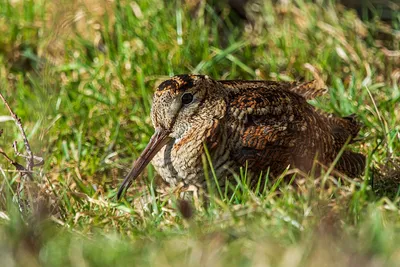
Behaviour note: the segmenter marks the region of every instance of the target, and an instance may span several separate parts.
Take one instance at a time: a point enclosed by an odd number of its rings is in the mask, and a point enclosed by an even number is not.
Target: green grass
[[[384,192],[376,196],[370,186],[370,171],[359,181],[337,181],[331,177],[324,181],[311,178],[300,181],[298,186],[279,180],[253,193],[245,186],[245,168],[236,185],[232,184],[233,195],[225,194],[225,188],[214,188],[206,204],[196,205],[193,217],[186,220],[179,210],[175,193],[156,198],[153,168],[148,167],[141,183],[136,183],[124,202],[116,202],[115,194],[122,177],[145,146],[153,131],[149,115],[153,89],[160,81],[174,74],[201,73],[219,79],[323,80],[329,89],[330,94],[312,102],[315,106],[338,115],[357,114],[364,125],[360,135],[363,140],[353,148],[368,155],[372,166],[398,171],[396,164],[400,156],[400,91],[399,87],[400,17],[395,12],[390,26],[376,20],[361,22],[355,12],[333,4],[322,6],[300,0],[290,5],[273,5],[270,1],[250,7],[254,26],[252,32],[223,8],[219,14],[208,5],[201,5],[197,17],[193,17],[185,4],[170,4],[166,1],[0,1],[0,90],[22,121],[34,153],[45,158],[45,165],[35,168],[35,182],[25,184],[20,197],[28,203],[22,215],[18,210],[16,194],[20,176],[4,158],[0,158],[0,258],[5,266],[69,266],[181,265],[250,266],[255,265],[286,266],[399,266],[400,254],[400,213],[399,198]],[[15,156],[11,143],[17,139],[19,151],[24,152],[23,141],[13,121],[1,120],[0,148],[23,165],[25,159]],[[140,204],[141,195],[153,196],[145,206]],[[4,106],[0,104],[0,115],[9,115]],[[322,189],[315,181],[326,184]],[[209,177],[210,184],[214,184],[214,177]],[[34,202],[28,199],[31,192]],[[39,209],[34,208],[40,202]]]

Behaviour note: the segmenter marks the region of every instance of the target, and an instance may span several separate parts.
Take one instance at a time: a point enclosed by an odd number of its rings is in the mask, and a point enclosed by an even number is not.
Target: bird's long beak
[[[123,193],[139,175],[161,148],[168,143],[172,138],[168,136],[170,132],[164,129],[160,128],[156,128],[156,130],[146,147],[143,151],[139,157],[134,163],[132,168],[128,174],[125,178],[117,193],[117,198],[120,199]]]

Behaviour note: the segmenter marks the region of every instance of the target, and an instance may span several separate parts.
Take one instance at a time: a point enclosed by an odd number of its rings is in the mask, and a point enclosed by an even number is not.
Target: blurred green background
[[[372,6],[358,12],[333,1],[248,1],[246,6],[235,7],[231,1],[66,1],[0,0],[0,90],[22,122],[34,153],[44,158],[45,164],[34,168],[34,181],[23,180],[15,169],[4,157],[0,157],[0,258],[3,266],[94,266],[127,265],[180,266],[393,266],[400,265],[400,231],[398,183],[390,183],[382,189],[371,188],[372,175],[369,171],[361,180],[340,182],[329,176],[322,188],[309,178],[297,187],[285,183],[273,182],[263,194],[257,194],[242,185],[234,196],[222,199],[211,194],[207,205],[190,204],[187,208],[195,214],[185,218],[185,211],[173,194],[157,195],[153,179],[155,174],[151,166],[122,203],[113,198],[119,183],[133,161],[144,148],[153,130],[149,116],[153,89],[158,83],[172,75],[186,73],[206,74],[216,79],[319,80],[326,84],[329,94],[311,103],[322,110],[343,116],[355,113],[364,125],[360,136],[363,140],[353,148],[369,156],[370,166],[378,169],[385,179],[399,179],[400,119],[400,21],[399,4],[393,1],[381,8]],[[19,152],[25,153],[22,137],[5,107],[0,105],[1,150],[24,166],[25,158],[15,156],[12,144],[16,139]]]

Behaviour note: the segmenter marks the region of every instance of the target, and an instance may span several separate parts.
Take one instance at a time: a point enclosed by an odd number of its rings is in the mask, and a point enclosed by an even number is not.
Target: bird
[[[366,161],[364,155],[351,150],[344,146],[356,141],[361,125],[355,115],[340,117],[321,111],[312,106],[308,101],[326,93],[326,89],[318,85],[317,81],[301,82],[234,80],[215,80],[206,75],[181,74],[164,81],[156,88],[151,109],[151,118],[155,131],[147,145],[123,181],[117,193],[118,200],[151,161],[156,171],[167,184],[175,186],[179,183],[186,185],[206,186],[204,167],[202,159],[207,151],[217,178],[222,185],[245,165],[249,177],[257,177],[262,172],[269,172],[270,176],[277,177],[285,171],[288,167],[310,172],[317,161],[320,166],[329,166],[335,161],[335,171],[350,177],[357,177],[363,174]]]

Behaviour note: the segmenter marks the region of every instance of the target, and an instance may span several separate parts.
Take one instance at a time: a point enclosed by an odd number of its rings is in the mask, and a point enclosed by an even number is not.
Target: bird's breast
[[[153,159],[152,163],[159,175],[167,182],[175,186],[178,182],[182,181],[186,184],[195,183],[202,177],[202,166],[201,157],[203,150],[202,144],[203,140],[200,133],[196,133],[196,131],[190,131],[181,138],[172,140],[157,153]]]
[[[197,127],[193,127],[179,139],[175,139],[170,142],[159,151],[153,159],[152,163],[159,175],[167,182],[174,185],[182,181],[186,184],[205,184],[203,160],[201,159],[205,153],[204,144],[207,147],[214,171],[217,175],[223,177],[226,173],[230,158],[230,150],[228,146],[228,137],[226,132],[221,130],[217,120],[211,120],[207,125],[205,124]],[[211,171],[210,165],[208,170]]]

